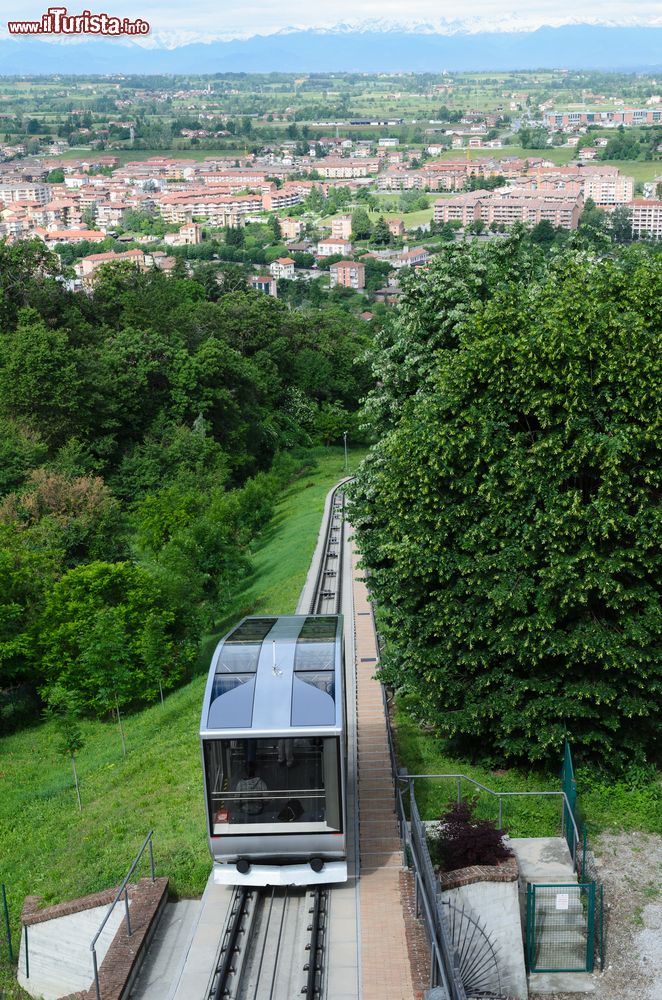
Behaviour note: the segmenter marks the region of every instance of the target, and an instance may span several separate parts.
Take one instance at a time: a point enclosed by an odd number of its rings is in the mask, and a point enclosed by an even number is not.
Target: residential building
[[[297,240],[303,230],[303,223],[300,219],[287,217],[279,220],[280,227],[283,238],[287,240]]]
[[[257,291],[271,296],[275,298],[277,297],[277,280],[271,275],[255,275],[249,277],[249,285]]]
[[[19,183],[15,184],[0,184],[0,201],[6,204],[14,202],[25,201],[34,202],[40,205],[44,205],[50,200],[51,194],[51,190],[50,186],[45,184],[25,183]]]
[[[279,258],[270,265],[271,276],[277,279],[283,278],[288,279],[294,279],[294,274],[295,264],[294,260],[288,257],[283,258]]]
[[[546,112],[543,117],[543,125],[547,128],[566,128],[592,124],[617,126],[650,125],[662,122],[662,110],[658,107],[645,109],[629,109],[605,111],[582,111]]]
[[[634,237],[647,237],[653,239],[662,239],[662,200],[644,199],[634,199],[626,205],[632,211],[632,232]]]
[[[428,251],[423,247],[412,250],[404,249],[403,252],[391,260],[392,267],[397,270],[405,266],[416,267],[420,266],[428,262],[430,258]]]
[[[344,239],[332,237],[320,240],[317,244],[317,255],[321,257],[340,255],[344,256],[351,254],[353,248],[351,242]]]
[[[74,266],[77,277],[86,285],[91,284],[95,271],[105,264],[119,262],[131,262],[141,269],[145,269],[145,255],[142,249],[132,249],[125,252],[117,253],[112,251],[87,256],[80,259]]]
[[[351,235],[352,227],[352,223],[351,216],[347,215],[332,219],[331,224],[331,237],[344,240],[349,240]]]
[[[405,231],[405,226],[403,220],[399,218],[393,218],[385,220],[392,235],[396,237],[400,237],[404,235]]]
[[[363,263],[350,260],[344,260],[332,264],[329,269],[330,279],[330,288],[339,285],[359,290],[365,288],[365,266]]]

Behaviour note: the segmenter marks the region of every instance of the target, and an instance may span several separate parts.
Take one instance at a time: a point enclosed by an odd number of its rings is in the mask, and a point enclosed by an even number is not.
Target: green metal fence
[[[570,815],[576,822],[577,816],[577,791],[570,745],[566,739],[564,749],[564,759],[561,774],[563,790],[565,794],[564,809],[564,828],[566,840],[572,857],[575,858],[574,845],[572,841],[574,833]]]
[[[592,972],[594,967],[596,919],[596,883],[583,883],[553,884],[530,884],[527,891],[526,942],[528,970],[533,973],[548,972]]]
[[[572,855],[573,849],[572,841],[576,836],[576,830],[580,830],[580,843],[575,845],[573,857],[580,884],[593,884],[595,888],[595,914],[593,943],[595,960],[599,964],[600,971],[604,969],[605,955],[604,887],[600,881],[594,855],[589,846],[587,831],[578,799],[576,782],[570,744],[566,739],[564,750],[564,757],[561,775],[564,797],[564,829],[567,842]]]

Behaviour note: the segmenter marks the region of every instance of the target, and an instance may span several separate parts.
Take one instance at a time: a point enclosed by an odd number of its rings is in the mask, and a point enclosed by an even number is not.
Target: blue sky
[[[425,23],[447,32],[460,26],[473,30],[533,29],[543,24],[554,25],[573,22],[662,25],[662,0],[561,0],[527,0],[506,5],[500,0],[473,0],[465,16],[457,3],[449,0],[355,0],[345,5],[325,0],[248,0],[243,4],[217,0],[127,0],[0,0],[0,34],[5,35],[7,19],[38,19],[50,4],[67,6],[69,13],[78,13],[84,9],[132,18],[140,17],[150,22],[153,32],[142,44],[172,47],[189,42],[267,34],[290,28],[329,28],[341,22],[355,24],[367,21],[394,22],[398,24]]]

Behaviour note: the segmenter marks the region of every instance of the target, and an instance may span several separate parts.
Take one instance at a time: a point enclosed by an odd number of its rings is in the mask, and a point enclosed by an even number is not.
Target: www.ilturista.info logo
[[[141,19],[120,18],[104,13],[93,14],[88,10],[83,10],[80,14],[74,15],[69,14],[66,7],[49,7],[39,21],[8,21],[8,30],[10,34],[19,35],[50,34],[96,34],[116,36],[123,35],[147,35],[150,30],[150,23]]]

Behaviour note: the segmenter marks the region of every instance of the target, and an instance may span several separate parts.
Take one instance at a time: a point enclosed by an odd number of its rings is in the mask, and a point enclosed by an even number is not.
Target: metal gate
[[[551,884],[529,884],[527,890],[526,952],[529,972],[592,972],[594,963],[596,885],[592,883]]]

